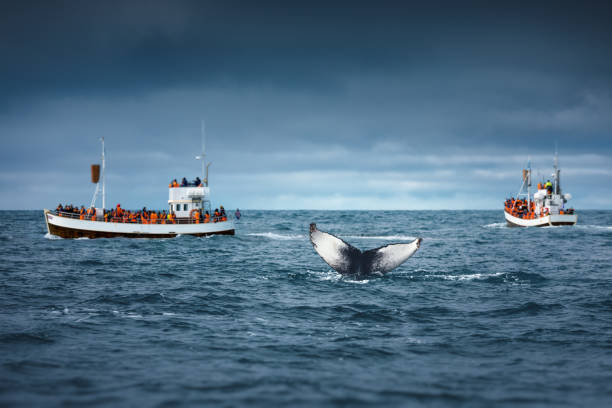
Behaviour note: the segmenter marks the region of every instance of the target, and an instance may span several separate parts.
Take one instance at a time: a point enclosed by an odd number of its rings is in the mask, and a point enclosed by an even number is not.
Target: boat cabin
[[[204,212],[211,211],[211,207],[209,197],[209,187],[197,187],[190,186],[186,187],[169,187],[169,198],[168,202],[170,212],[174,212],[177,218],[186,218],[191,216],[193,210],[198,210]]]

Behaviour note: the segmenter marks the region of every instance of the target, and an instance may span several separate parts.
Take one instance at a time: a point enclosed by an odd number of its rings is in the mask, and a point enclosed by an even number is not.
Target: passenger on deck
[[[552,194],[552,182],[551,184],[550,180],[547,180],[546,184],[545,182],[545,187],[547,191],[548,194]]]
[[[201,181],[199,177],[196,177],[195,182],[194,180],[194,185],[197,187],[201,187],[202,185]]]
[[[185,187],[188,186],[188,183],[185,177],[184,176],[181,182],[181,187]]]
[[[209,223],[210,221],[210,216],[209,211],[206,211],[205,215],[204,216],[204,223]]]

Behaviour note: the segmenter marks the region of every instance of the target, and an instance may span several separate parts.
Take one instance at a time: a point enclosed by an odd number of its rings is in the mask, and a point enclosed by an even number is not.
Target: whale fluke
[[[348,275],[366,275],[374,272],[385,273],[390,271],[400,265],[413,255],[419,249],[422,239],[418,238],[410,243],[404,244],[391,244],[377,248],[368,250],[363,252],[331,234],[318,230],[315,223],[310,223],[310,239],[315,250],[327,264],[341,274]]]

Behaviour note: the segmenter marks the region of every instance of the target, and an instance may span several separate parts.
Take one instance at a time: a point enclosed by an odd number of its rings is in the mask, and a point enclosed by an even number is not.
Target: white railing
[[[134,213],[129,213],[132,214],[118,217],[112,217],[109,213],[107,217],[93,216],[85,214],[55,211],[49,211],[52,214],[60,217],[90,221],[122,223],[143,224],[154,224],[158,225],[169,224],[189,224],[212,223],[223,222],[220,217],[211,216],[210,221],[205,222],[203,218],[201,220],[197,220],[194,218],[184,217],[176,218],[173,220],[158,218],[153,222],[149,219],[145,219],[144,222],[141,216]],[[226,222],[232,219],[231,215],[226,215]]]

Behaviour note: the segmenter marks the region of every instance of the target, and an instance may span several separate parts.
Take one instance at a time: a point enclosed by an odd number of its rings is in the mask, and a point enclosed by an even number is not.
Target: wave
[[[493,223],[485,225],[482,226],[485,228],[507,228],[507,223],[503,222],[498,222],[500,223]]]
[[[49,234],[51,233],[46,233],[44,236],[44,238],[51,240],[60,240],[64,238],[55,235]]]
[[[383,240],[404,241],[412,241],[416,239],[417,238],[413,236],[401,235],[375,236],[355,235],[351,235],[353,236],[346,236],[347,239],[358,239],[379,240]]]
[[[350,278],[352,277],[342,275],[334,270],[329,270],[325,272],[321,272],[309,270],[306,270],[307,273],[315,276],[321,281],[325,281],[338,282],[340,281],[348,283],[357,284],[365,284],[369,283],[370,279],[357,280]]]
[[[394,275],[404,276],[411,279],[422,280],[471,281],[499,284],[500,283],[513,283],[517,284],[526,283],[538,283],[547,280],[545,277],[536,273],[518,272],[475,273],[461,274],[435,273],[422,273],[426,271],[418,270],[417,271],[406,273],[397,273]]]
[[[426,279],[435,279],[455,281],[462,281],[485,280],[496,277],[506,274],[502,272],[497,273],[487,274],[484,273],[464,274],[455,275],[443,274],[426,274],[419,276]],[[419,277],[418,275],[411,274],[410,276],[415,278]]]
[[[574,226],[574,228],[579,229],[591,230],[608,231],[612,231],[612,226],[598,225],[587,225],[578,224]]]
[[[542,313],[556,311],[566,308],[561,304],[555,303],[549,304],[539,303],[531,301],[533,302],[528,302],[512,307],[503,308],[482,312],[478,312],[478,314],[482,314],[498,316],[506,316],[526,314],[529,315],[536,315]]]
[[[245,235],[250,236],[262,237],[274,240],[298,240],[305,239],[305,235],[293,234],[279,234],[271,232],[267,232],[263,233],[249,233]]]

